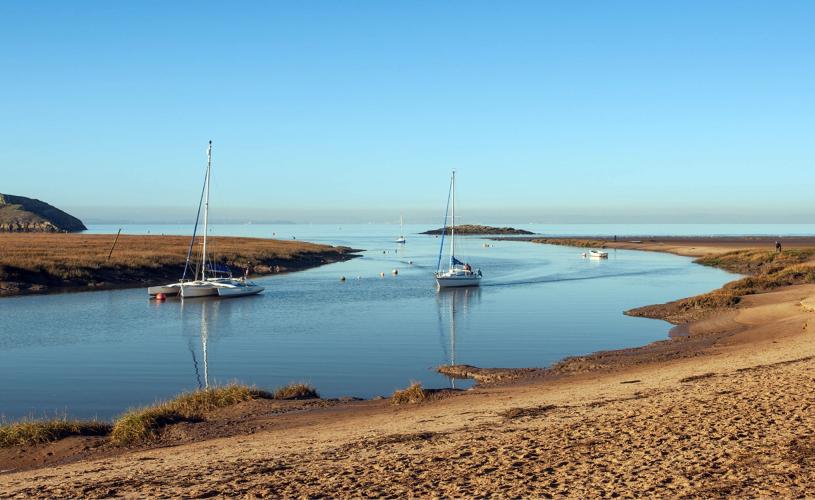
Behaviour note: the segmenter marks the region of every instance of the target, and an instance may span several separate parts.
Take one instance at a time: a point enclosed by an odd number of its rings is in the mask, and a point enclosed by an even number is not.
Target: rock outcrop
[[[530,231],[508,227],[495,227],[479,225],[460,225],[455,228],[457,234],[486,235],[528,235],[535,234]],[[420,234],[437,235],[442,234],[442,228],[426,231]],[[445,229],[446,234],[450,234],[452,228],[448,227]]]
[[[19,196],[0,194],[0,232],[75,232],[82,231],[87,229],[82,221],[51,205],[36,199]]]

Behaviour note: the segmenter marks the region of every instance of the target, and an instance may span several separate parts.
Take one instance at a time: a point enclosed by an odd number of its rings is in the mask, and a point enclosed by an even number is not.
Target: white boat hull
[[[608,258],[608,253],[606,252],[594,251],[594,250],[589,253],[589,257],[593,258],[602,259]]]
[[[214,296],[218,296],[218,291],[215,285],[207,283],[194,283],[196,284],[191,284],[181,287],[181,298],[193,298]]]
[[[466,272],[468,273],[456,272],[447,272],[443,273],[435,273],[436,282],[439,288],[449,288],[460,287],[479,286],[482,277],[480,273]]]
[[[180,284],[173,284],[169,285],[155,286],[148,288],[148,295],[153,297],[161,293],[167,296],[174,296],[180,294]]]
[[[252,284],[246,284],[248,285],[234,286],[219,286],[217,289],[218,296],[226,298],[235,297],[239,297],[257,294],[263,291],[265,288]]]
[[[406,243],[406,239],[404,238],[398,238],[395,242],[400,244],[404,244]]]

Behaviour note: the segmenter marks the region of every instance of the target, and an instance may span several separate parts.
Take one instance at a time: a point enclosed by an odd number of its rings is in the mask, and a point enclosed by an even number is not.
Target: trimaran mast
[[[210,139],[207,152],[207,170],[205,182],[204,218],[204,232],[202,252],[202,263],[201,280],[205,282],[206,276],[205,274],[207,259],[206,251],[207,247],[208,225],[208,207],[210,188],[211,162],[212,141]]]

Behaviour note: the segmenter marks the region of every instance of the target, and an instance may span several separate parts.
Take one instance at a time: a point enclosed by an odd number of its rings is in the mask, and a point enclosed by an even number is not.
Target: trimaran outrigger
[[[192,279],[187,281],[187,273],[191,268],[191,261],[201,207],[199,201],[199,209],[182,277],[180,281],[176,283],[148,288],[148,293],[150,297],[165,296],[179,296],[183,298],[204,297],[238,297],[252,295],[262,292],[264,288],[246,279],[246,277],[240,278],[233,278],[231,273],[226,266],[212,263],[207,260],[208,212],[210,186],[212,142],[210,140],[207,152],[207,166],[202,196],[204,208],[204,230],[200,266],[200,277],[197,268]]]

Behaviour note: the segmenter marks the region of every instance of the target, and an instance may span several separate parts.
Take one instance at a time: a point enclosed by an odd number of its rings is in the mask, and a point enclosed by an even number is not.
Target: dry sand
[[[391,407],[384,401],[356,402],[278,414],[253,414],[251,427],[240,434],[168,447],[87,458],[68,464],[0,475],[0,493],[4,496],[201,496],[224,495],[299,496],[632,496],[815,496],[815,314],[809,306],[815,299],[815,285],[799,285],[745,298],[736,310],[688,325],[688,337],[660,343],[669,347],[647,357],[648,348],[629,350],[604,364],[587,361],[584,368],[554,377],[528,377],[513,385],[481,388],[416,406]],[[240,421],[240,407],[223,418]]]

